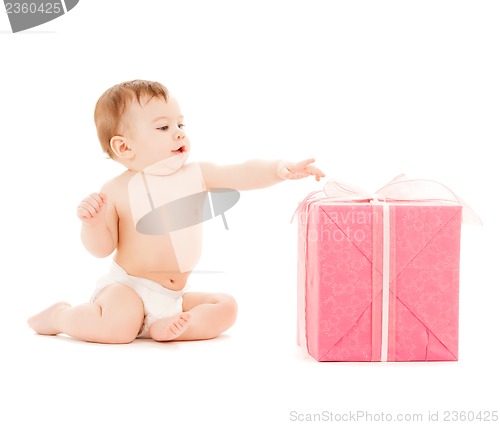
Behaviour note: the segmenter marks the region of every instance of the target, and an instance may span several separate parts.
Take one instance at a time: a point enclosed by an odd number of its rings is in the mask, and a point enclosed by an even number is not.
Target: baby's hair
[[[161,98],[168,102],[169,94],[167,88],[160,83],[152,81],[140,80],[134,80],[118,84],[110,88],[103,93],[97,102],[94,114],[94,119],[99,139],[102,149],[109,157],[114,158],[115,156],[110,146],[110,141],[113,136],[120,135],[119,133],[123,128],[122,118],[128,105],[135,99],[140,104],[144,96],[147,102],[153,98]]]

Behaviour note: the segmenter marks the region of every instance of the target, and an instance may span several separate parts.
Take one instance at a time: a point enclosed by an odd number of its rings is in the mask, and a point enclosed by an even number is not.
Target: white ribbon
[[[380,361],[386,362],[388,357],[389,327],[389,309],[390,273],[390,248],[391,250],[390,241],[391,237],[390,230],[391,229],[390,222],[390,212],[388,203],[383,203],[383,247],[382,292],[382,314],[381,337],[381,352]]]

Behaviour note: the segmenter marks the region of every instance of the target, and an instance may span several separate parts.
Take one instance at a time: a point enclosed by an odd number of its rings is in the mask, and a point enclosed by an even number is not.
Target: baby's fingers
[[[83,200],[88,202],[96,208],[98,208],[104,205],[105,199],[105,194],[101,193],[93,193]]]
[[[325,174],[318,168],[313,166],[309,166],[308,169],[309,174],[315,176],[316,181],[320,181],[321,177],[325,177]]]
[[[85,201],[82,201],[79,205],[77,209],[77,213],[79,217],[84,218],[91,218],[96,216],[98,211],[94,206],[89,203]]]
[[[98,194],[93,194],[82,201],[81,206],[86,209],[91,213],[94,214],[98,212],[103,204],[102,200],[101,199]]]
[[[316,159],[310,158],[305,160],[304,160],[297,163],[296,166],[298,168],[304,167],[305,168],[309,165],[316,161],[314,160]]]
[[[77,216],[81,219],[92,218],[93,216],[93,214],[86,208],[82,206],[78,206],[77,209]]]
[[[104,205],[106,198],[105,194],[101,193],[102,194],[94,193],[83,199],[78,206],[77,211],[78,216],[82,218],[94,218]]]

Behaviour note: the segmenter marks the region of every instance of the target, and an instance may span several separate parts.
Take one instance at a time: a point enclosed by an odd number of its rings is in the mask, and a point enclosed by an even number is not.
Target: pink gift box
[[[458,318],[460,241],[462,206],[443,202],[407,201],[341,201],[324,198],[304,201],[299,208],[298,290],[298,343],[317,361],[456,361],[458,357]]]

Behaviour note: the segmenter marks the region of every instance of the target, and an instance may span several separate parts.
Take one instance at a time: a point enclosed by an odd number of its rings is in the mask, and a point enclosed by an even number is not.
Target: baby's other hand
[[[95,226],[100,224],[104,222],[105,216],[104,212],[106,208],[106,195],[103,193],[93,193],[85,198],[81,201],[77,208],[77,215],[84,225]]]
[[[313,159],[306,159],[308,160],[301,161],[297,163],[282,161],[279,163],[278,170],[278,174],[281,178],[286,179],[299,179],[307,177],[311,175],[315,176],[316,181],[320,181],[320,177],[325,177],[325,174],[319,169],[311,164],[316,160]]]

